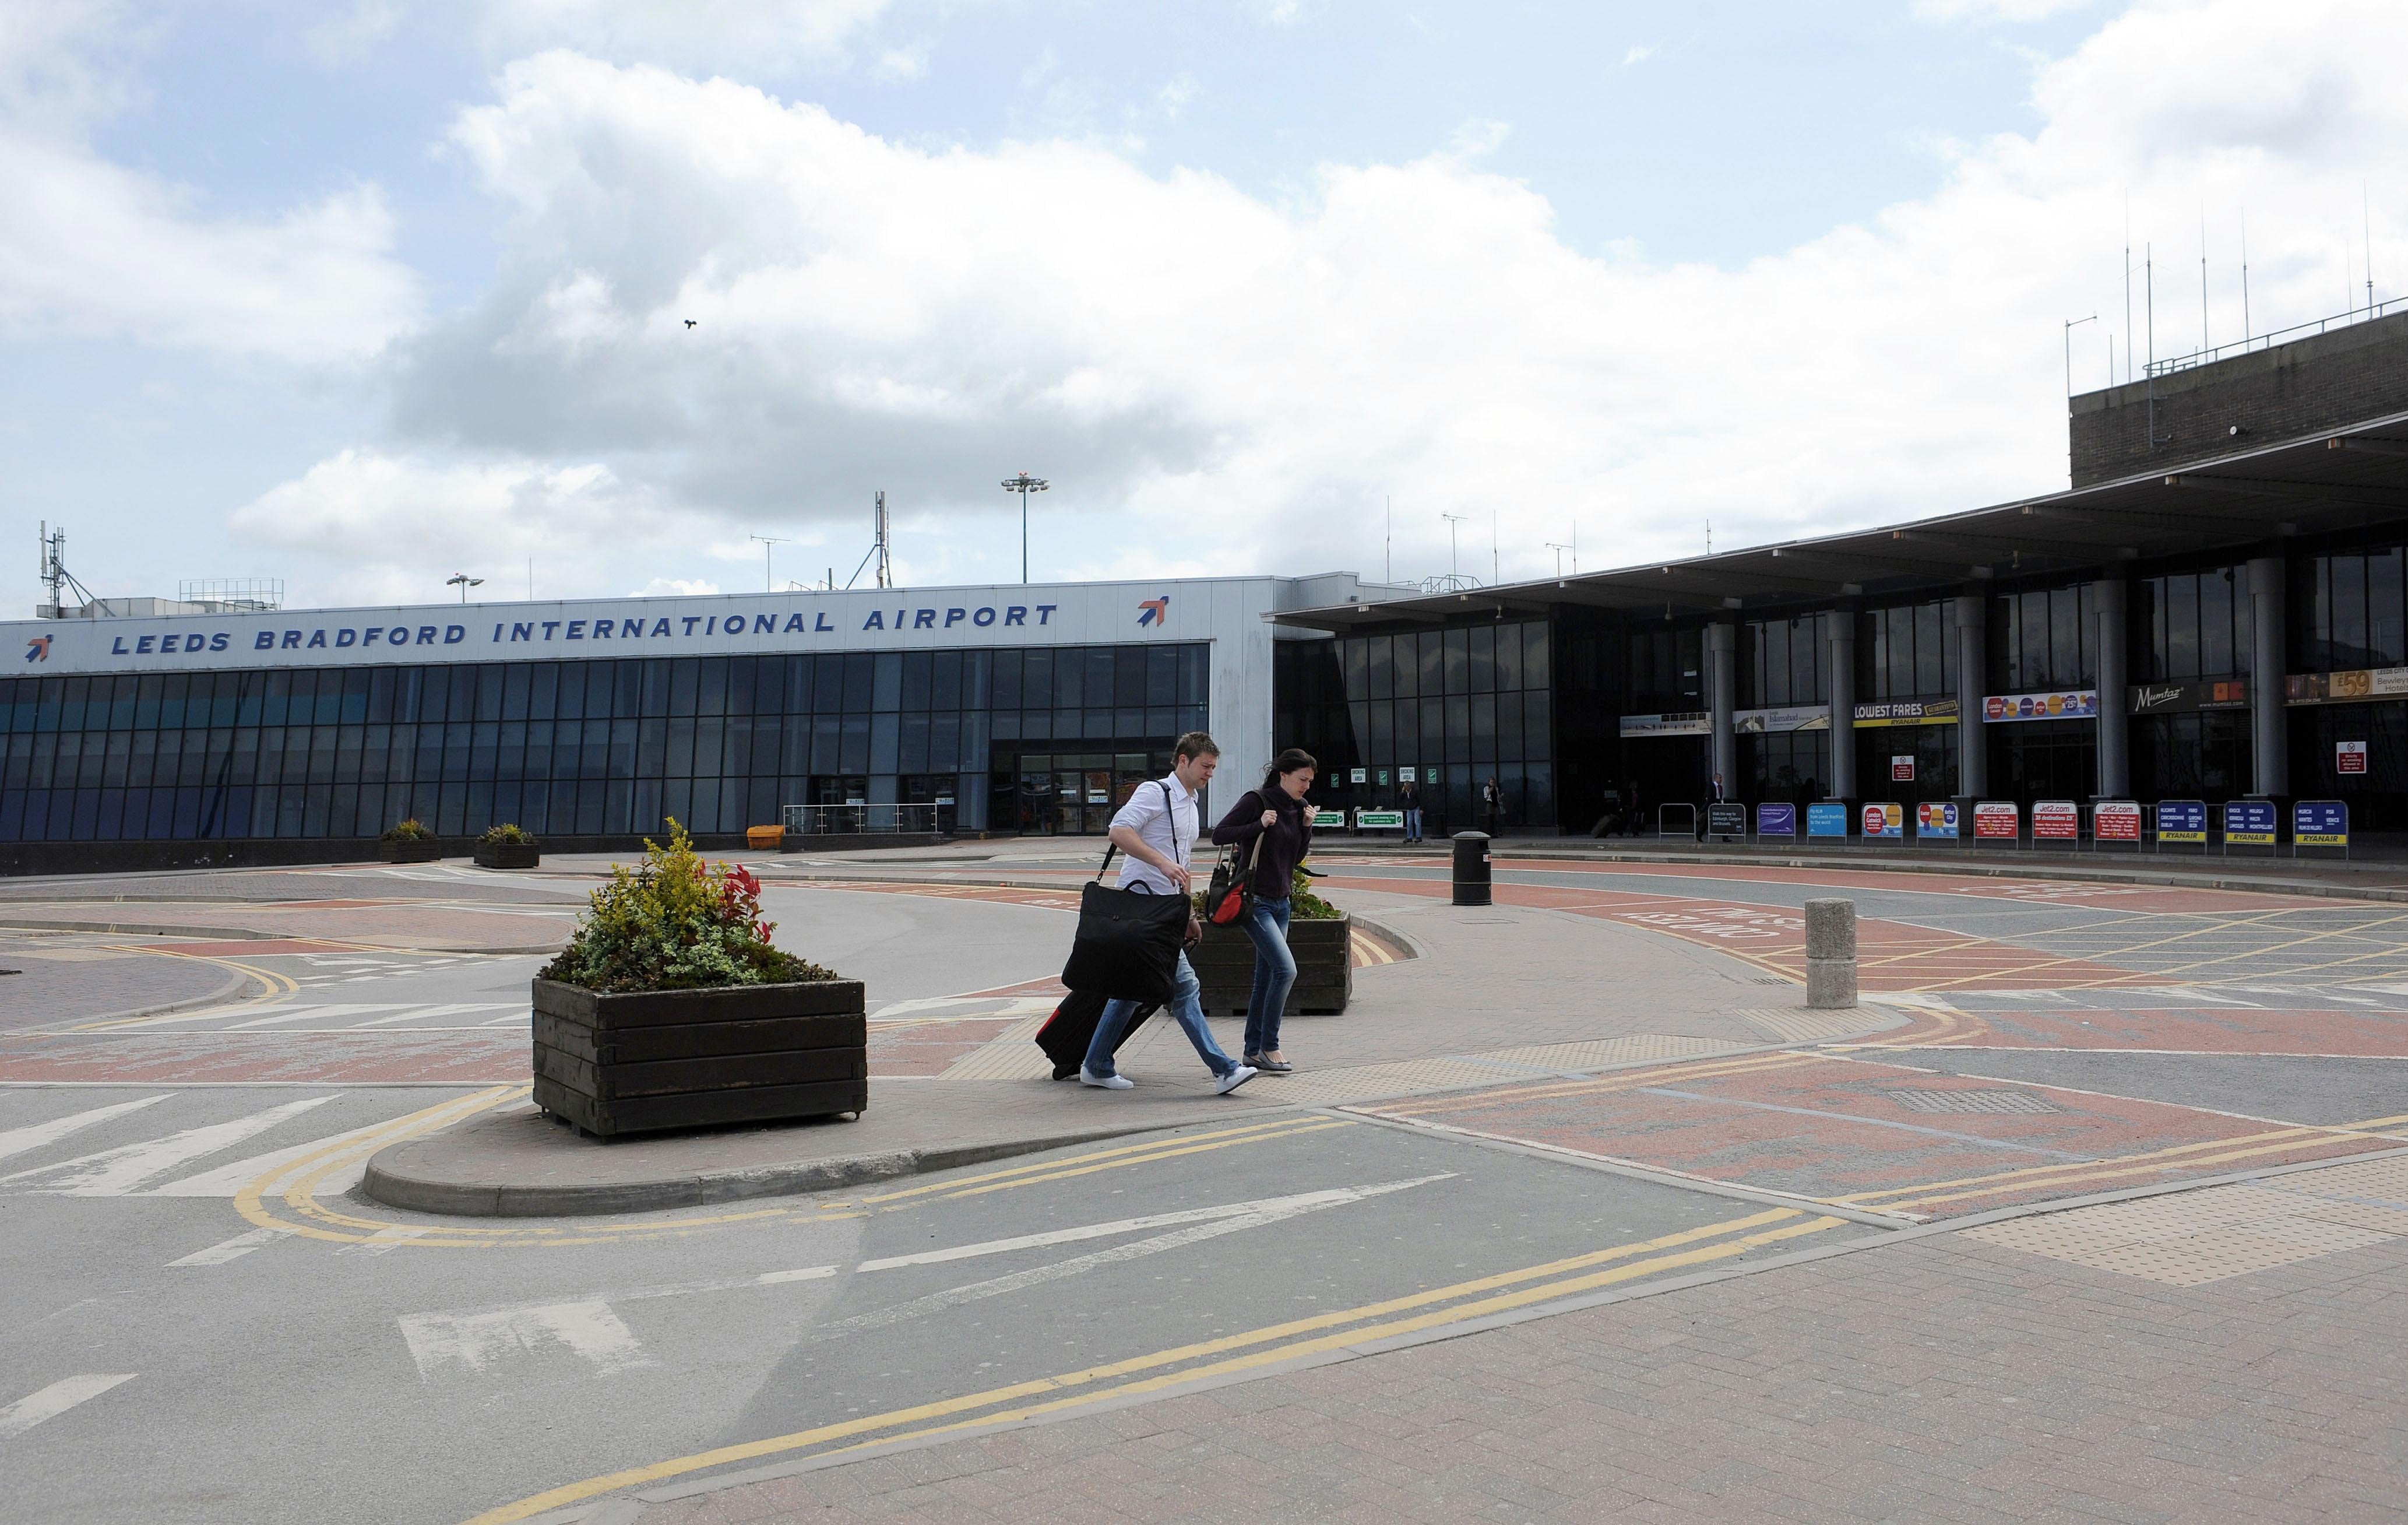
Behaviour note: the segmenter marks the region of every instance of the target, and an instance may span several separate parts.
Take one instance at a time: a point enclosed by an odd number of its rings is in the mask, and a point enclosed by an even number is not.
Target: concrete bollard
[[[1812,1009],[1846,1009],[1857,1006],[1856,911],[1853,900],[1819,898],[1805,902],[1807,942],[1807,1006]]]

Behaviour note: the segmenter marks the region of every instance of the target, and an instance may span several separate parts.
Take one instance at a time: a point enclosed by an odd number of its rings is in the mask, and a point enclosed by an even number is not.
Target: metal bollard
[[[1857,1006],[1856,908],[1851,899],[1817,899],[1805,901],[1807,957],[1807,1006],[1812,1009],[1846,1009]]]
[[[1457,907],[1484,907],[1492,904],[1492,872],[1489,853],[1490,837],[1475,830],[1454,834],[1453,885],[1453,904]]]

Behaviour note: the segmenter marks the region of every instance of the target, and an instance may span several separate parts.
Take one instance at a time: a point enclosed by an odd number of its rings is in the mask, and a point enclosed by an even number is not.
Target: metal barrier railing
[[[782,810],[783,825],[789,836],[934,833],[939,830],[939,811],[951,812],[952,806],[934,803],[885,803],[850,802],[841,804],[787,805]]]

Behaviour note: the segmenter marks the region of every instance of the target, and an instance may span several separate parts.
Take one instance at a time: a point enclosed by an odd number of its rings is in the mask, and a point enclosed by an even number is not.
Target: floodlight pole
[[[1441,518],[1450,523],[1450,575],[1459,575],[1459,560],[1456,554],[1457,526],[1468,520],[1468,516],[1441,512]]]
[[[1017,491],[1022,498],[1023,517],[1023,583],[1025,586],[1029,581],[1028,557],[1028,493],[1047,491],[1051,484],[1024,471],[1013,478],[1005,480],[1001,484],[1006,491]]]
[[[465,605],[467,588],[482,584],[483,578],[472,578],[464,572],[455,575],[447,580],[447,585],[458,585],[460,589],[460,602]]]

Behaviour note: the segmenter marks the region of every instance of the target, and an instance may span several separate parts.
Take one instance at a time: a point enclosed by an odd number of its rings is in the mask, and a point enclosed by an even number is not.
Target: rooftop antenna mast
[[[2368,309],[2371,317],[2375,307],[2373,283],[2372,278],[2371,202],[2366,184],[2362,180],[2362,224],[2365,254],[2364,270]]]
[[[50,607],[54,611],[64,609],[63,588],[72,588],[87,605],[97,603],[107,607],[65,568],[64,561],[64,529],[50,530],[45,521],[39,526],[41,557],[41,580],[50,591]]]
[[[2245,207],[2241,213],[2241,285],[2243,306],[2244,328],[2244,345],[2251,337],[2251,326],[2246,245]]]
[[[890,523],[883,490],[875,493],[874,507],[875,547],[877,554],[877,586],[889,589],[895,585],[892,573]]]
[[[774,538],[750,534],[749,539],[763,543],[765,548],[765,594],[774,589],[772,564],[774,544],[785,542],[783,538]]]
[[[2209,314],[2207,235],[2203,203],[2200,215],[2201,249],[2201,297],[2202,329],[2201,352],[2203,358],[2212,346]]]
[[[1383,497],[1383,582],[1393,582],[1393,501],[1392,496]]]

